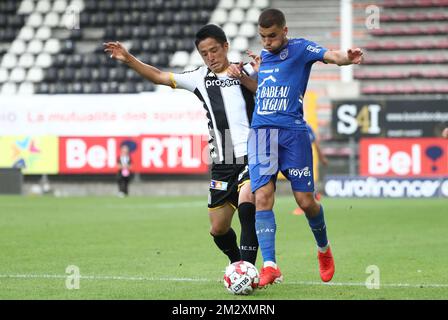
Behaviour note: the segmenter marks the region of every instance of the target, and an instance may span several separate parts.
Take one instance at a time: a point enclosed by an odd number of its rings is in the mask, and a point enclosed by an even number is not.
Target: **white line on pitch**
[[[93,280],[111,280],[134,281],[156,281],[179,282],[220,282],[220,279],[192,278],[163,278],[132,276],[100,276],[102,275],[94,276],[95,275],[85,276],[80,275],[80,279]],[[307,281],[293,281],[289,282],[287,281],[283,284],[288,285],[317,286],[348,286],[346,287],[355,286],[366,286],[366,283],[346,282],[332,282],[328,283]],[[0,278],[21,279],[65,279],[70,275],[32,274],[0,274]],[[380,285],[381,287],[396,288],[448,288],[448,284],[411,284],[403,283],[389,284],[385,283]]]

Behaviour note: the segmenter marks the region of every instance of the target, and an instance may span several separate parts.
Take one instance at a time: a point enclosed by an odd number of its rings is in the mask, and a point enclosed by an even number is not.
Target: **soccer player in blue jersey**
[[[314,197],[313,164],[311,145],[303,115],[303,101],[312,65],[317,61],[340,65],[360,64],[363,54],[360,48],[350,49],[345,52],[328,50],[308,40],[287,38],[288,31],[284,15],[279,9],[266,9],[261,14],[258,21],[258,28],[264,49],[261,54],[261,63],[259,67],[255,107],[248,144],[249,167],[252,184],[252,190],[255,194],[256,208],[256,225],[257,235],[264,263],[261,270],[259,286],[263,287],[270,284],[282,281],[283,277],[276,263],[275,246],[276,223],[273,209],[276,177],[279,169],[290,182],[297,203],[305,213],[317,243],[319,268],[322,281],[327,282],[332,279],[335,269],[333,257],[327,237],[323,207]]]

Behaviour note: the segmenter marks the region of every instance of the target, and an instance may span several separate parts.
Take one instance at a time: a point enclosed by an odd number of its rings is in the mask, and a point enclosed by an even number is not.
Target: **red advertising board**
[[[207,158],[207,137],[192,135],[179,136],[161,135],[150,135],[150,136],[128,137],[61,137],[59,145],[59,173],[64,174],[110,174],[116,172],[120,146],[125,143],[130,147],[133,172],[145,173],[178,174],[197,174],[206,173],[208,169]]]
[[[360,175],[365,176],[414,177],[425,177],[448,176],[448,139],[433,138],[400,139],[384,138],[366,138],[360,140]]]

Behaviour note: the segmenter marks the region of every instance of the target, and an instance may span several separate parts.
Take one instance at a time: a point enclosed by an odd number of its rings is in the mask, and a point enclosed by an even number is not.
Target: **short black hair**
[[[277,9],[270,8],[265,10],[260,14],[258,21],[258,25],[263,28],[269,28],[275,25],[276,25],[282,28],[286,26],[286,20],[284,15],[283,12]]]
[[[223,45],[226,41],[227,43],[227,38],[223,30],[218,26],[214,24],[208,24],[204,26],[200,28],[200,30],[196,33],[196,37],[195,44],[197,49],[199,44],[199,43],[204,40],[208,38],[212,38],[216,40],[218,42]]]

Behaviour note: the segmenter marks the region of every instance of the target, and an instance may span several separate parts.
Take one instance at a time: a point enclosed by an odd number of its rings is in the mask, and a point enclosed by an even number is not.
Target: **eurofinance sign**
[[[439,138],[399,139],[365,138],[360,140],[360,176],[355,177],[341,176],[326,177],[325,182],[325,191],[328,196],[335,197],[346,197],[375,198],[379,197],[394,198],[415,198],[448,197],[448,140]]]
[[[448,177],[434,178],[385,178],[363,177],[333,176],[328,176],[325,180],[325,192],[328,197],[336,197],[349,198],[353,197],[360,198],[420,198],[443,197],[448,197]]]

